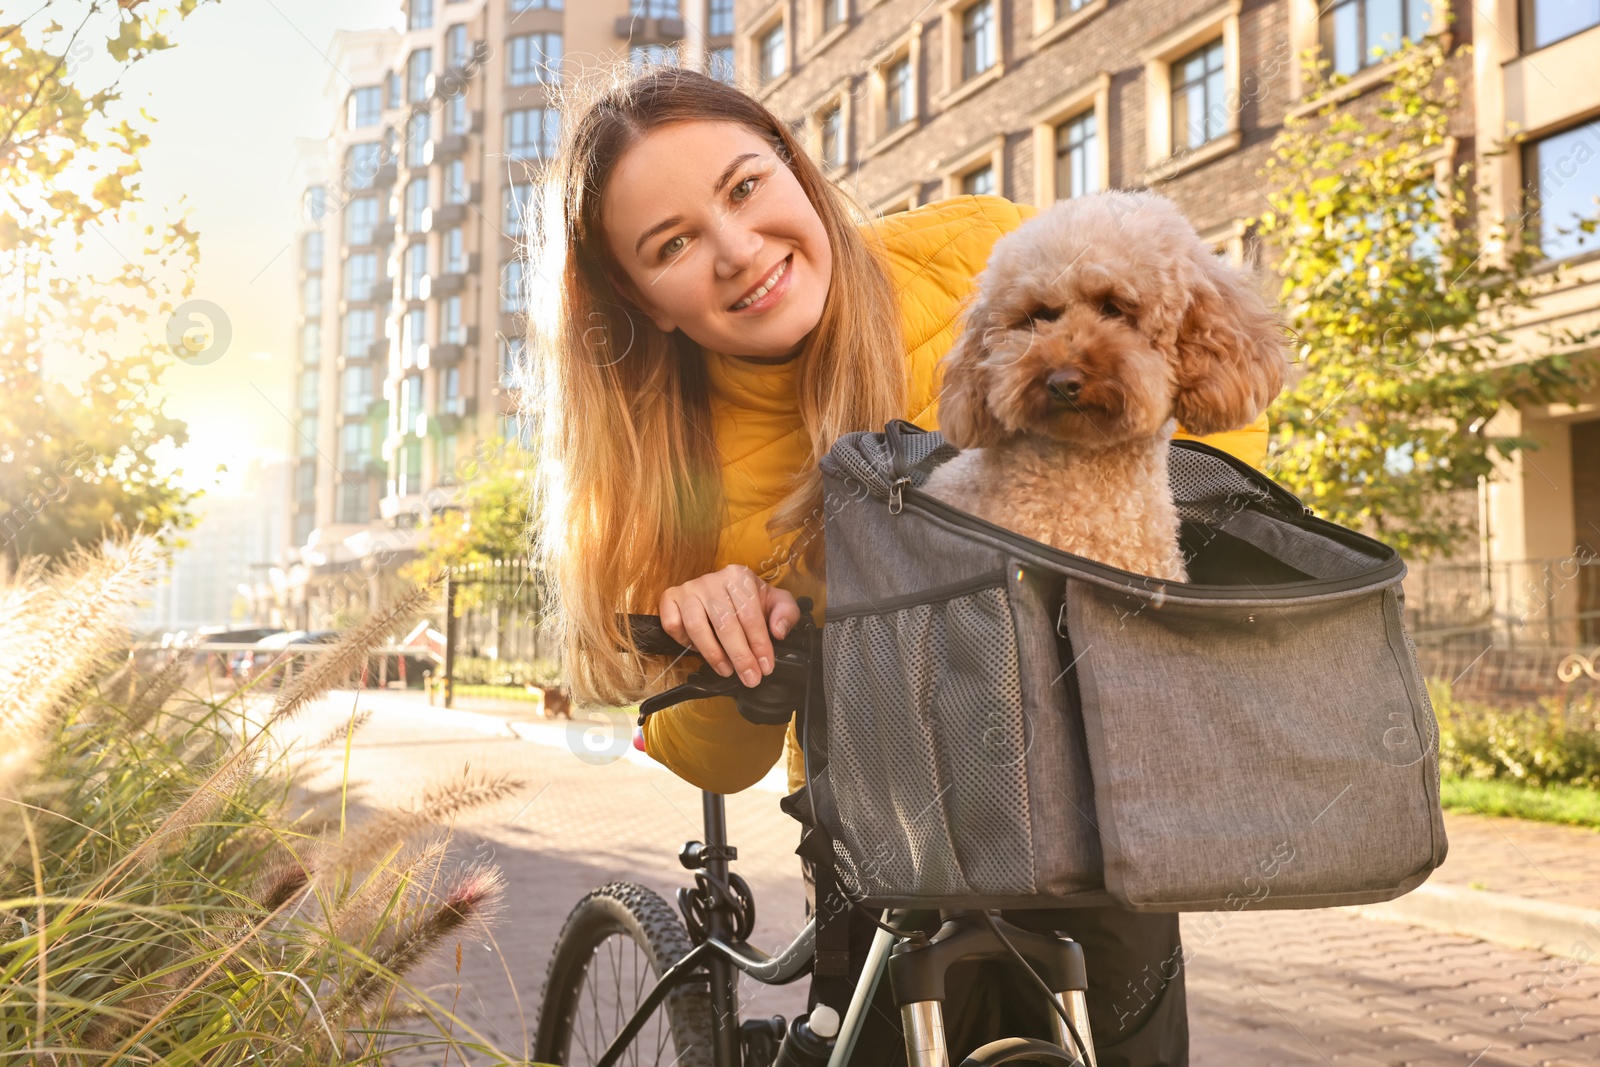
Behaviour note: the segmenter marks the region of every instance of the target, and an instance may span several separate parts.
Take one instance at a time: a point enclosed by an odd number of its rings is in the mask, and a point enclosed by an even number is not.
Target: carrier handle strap
[[[827,763],[826,746],[827,714],[823,680],[823,651],[820,630],[812,625],[805,630],[810,652],[810,669],[798,724],[807,782],[803,797],[786,798],[809,807],[810,819],[797,852],[811,861],[814,885],[816,933],[813,973],[813,1001],[831,1006],[843,1016],[851,999],[849,936],[849,903],[840,888],[833,842],[816,811],[814,778],[825,770]]]
[[[904,419],[894,419],[885,424],[884,437],[890,463],[889,512],[897,515],[903,508],[902,491],[911,481],[903,437],[908,434],[924,434],[926,430]]]

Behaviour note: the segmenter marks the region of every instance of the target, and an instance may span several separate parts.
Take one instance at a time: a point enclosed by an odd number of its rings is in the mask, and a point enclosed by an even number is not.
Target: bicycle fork
[[[949,1052],[945,1034],[942,1005],[945,995],[945,976],[949,967],[960,960],[1013,959],[992,928],[976,914],[957,913],[947,919],[932,938],[922,942],[900,941],[891,952],[888,967],[895,1003],[901,1014],[909,1067],[949,1067]],[[1087,1067],[1097,1067],[1087,1009],[1087,983],[1081,946],[1069,939],[1051,937],[1022,929],[999,920],[1004,936],[1042,977],[1060,1011],[1050,1011],[1053,1038],[1059,1047]],[[1072,1036],[1074,1029],[1088,1047],[1081,1047]],[[1063,1012],[1072,1025],[1070,1030],[1062,1017]]]

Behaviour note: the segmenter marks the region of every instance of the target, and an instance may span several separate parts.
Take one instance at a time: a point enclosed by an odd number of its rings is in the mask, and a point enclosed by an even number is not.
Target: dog
[[[938,420],[943,436],[963,451],[934,469],[923,490],[949,504],[1046,545],[1121,569],[1174,582],[1188,581],[1168,472],[1168,444],[1178,426],[1197,436],[1243,427],[1255,419],[1280,392],[1288,360],[1286,333],[1247,274],[1215,255],[1168,198],[1150,192],[1106,192],[1058,202],[996,241],[957,341],[944,361]]]

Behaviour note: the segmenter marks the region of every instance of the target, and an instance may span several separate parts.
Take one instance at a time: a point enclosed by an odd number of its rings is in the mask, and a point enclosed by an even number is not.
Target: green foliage
[[[190,292],[198,239],[181,218],[154,222],[141,218],[140,153],[149,143],[150,116],[122,104],[118,87],[132,66],[174,44],[162,28],[194,11],[200,0],[75,4],[43,0],[19,24],[0,23],[0,277],[0,392],[0,455],[0,565],[33,553],[61,557],[76,543],[94,543],[111,527],[143,527],[173,535],[192,525],[195,494],[178,487],[156,462],[160,451],[186,442],[185,424],[166,416],[153,396],[173,354],[166,344],[167,318]],[[114,62],[109,79],[93,85],[84,80],[98,49]],[[108,271],[84,268],[91,255],[110,246],[121,261]],[[59,383],[66,371],[79,380],[73,389]],[[47,367],[67,363],[63,373],[47,374]]]
[[[1590,335],[1544,336],[1545,349],[1526,361],[1507,367],[1504,351],[1514,317],[1559,278],[1522,239],[1516,221],[1480,220],[1472,165],[1453,166],[1449,123],[1461,96],[1438,37],[1399,52],[1389,84],[1377,100],[1342,101],[1333,93],[1345,79],[1329,78],[1314,96],[1326,102],[1313,115],[1287,117],[1264,172],[1270,209],[1254,222],[1277,258],[1282,304],[1298,340],[1304,374],[1278,400],[1269,470],[1329,520],[1372,531],[1410,556],[1448,552],[1471,532],[1450,501],[1451,492],[1492,473],[1495,455],[1510,456],[1533,443],[1520,437],[1490,438],[1484,428],[1501,406],[1575,399],[1596,377],[1595,363],[1572,354]]]
[[[402,575],[420,582],[444,569],[469,564],[526,558],[530,482],[522,461],[526,456],[501,438],[494,438],[482,443],[472,458],[462,463],[456,473],[461,483],[452,506],[435,512],[423,538],[419,557],[402,570]]]
[[[1441,783],[1441,805],[1446,810],[1469,812],[1482,815],[1517,818],[1550,823],[1600,828],[1600,791],[1581,787],[1551,785],[1535,788],[1513,780],[1442,778]]]
[[[293,752],[281,736],[298,713],[425,605],[430,589],[400,602],[313,659],[272,698],[250,688],[217,692],[204,677],[190,681],[191,656],[148,662],[129,658],[121,621],[159,553],[149,538],[140,538],[102,555],[79,555],[54,572],[29,559],[9,587],[0,583],[0,694],[0,942],[0,1056],[14,1062],[322,1065],[377,1062],[403,1007],[425,1025],[404,1034],[406,1043],[485,1053],[471,1062],[516,1063],[406,977],[429,955],[444,955],[468,936],[482,937],[502,886],[496,869],[451,860],[444,826],[476,807],[507,799],[523,786],[517,779],[476,775],[431,786],[410,806],[347,822],[343,799],[349,775],[319,796],[300,787],[302,752],[342,751],[360,723],[355,718]]]
[[[1591,696],[1566,708],[1556,698],[1544,697],[1534,706],[1504,708],[1456,699],[1447,680],[1429,679],[1429,690],[1441,731],[1440,748],[1441,773],[1449,777],[1473,780],[1510,780],[1534,787],[1563,785],[1600,791],[1600,701]]]
[[[503,660],[480,657],[457,657],[453,663],[455,684],[459,687],[465,685],[508,686],[555,686],[563,683],[559,662],[547,659],[531,661]]]

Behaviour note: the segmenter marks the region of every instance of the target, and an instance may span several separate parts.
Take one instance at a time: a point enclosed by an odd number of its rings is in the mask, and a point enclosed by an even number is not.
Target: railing
[[[446,707],[453,703],[455,661],[458,656],[528,662],[543,659],[551,651],[541,627],[545,606],[535,572],[520,560],[500,560],[452,567],[446,581],[444,630],[446,637],[444,668]]]
[[[1591,554],[1575,554],[1569,557],[1474,564],[1424,564],[1412,567],[1405,581],[1407,628],[1419,645],[1461,644],[1474,647],[1568,649],[1600,644],[1600,561]]]
[[[1458,695],[1496,703],[1531,703],[1541,696],[1560,696],[1563,700],[1600,691],[1600,680],[1580,667],[1600,657],[1600,560],[1585,552],[1568,557],[1475,564],[1423,564],[1411,568],[1405,581],[1407,628],[1417,646],[1424,674],[1449,681]]]

